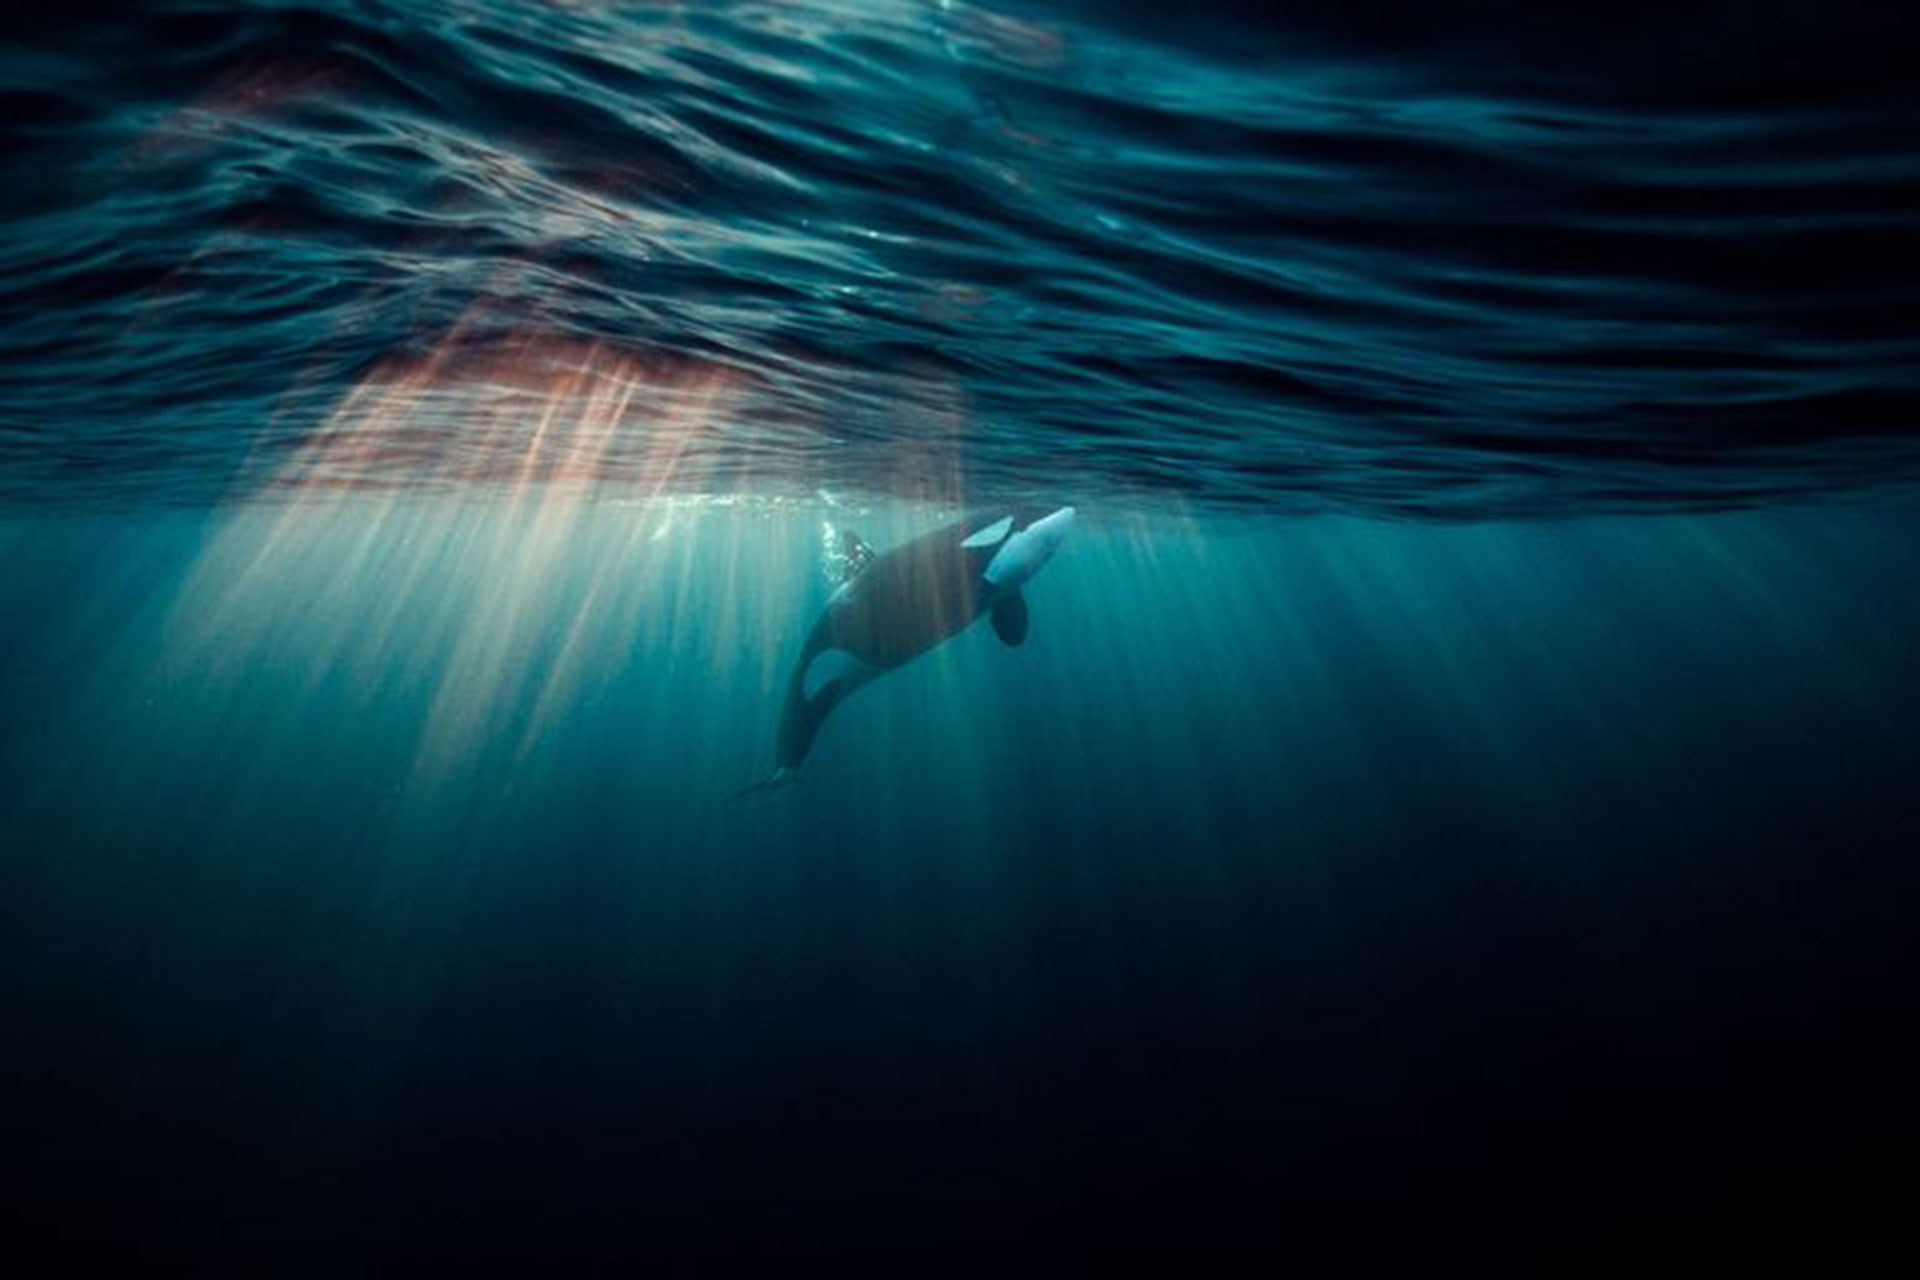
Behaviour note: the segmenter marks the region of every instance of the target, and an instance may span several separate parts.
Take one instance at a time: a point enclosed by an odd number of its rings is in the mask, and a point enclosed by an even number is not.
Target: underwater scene
[[[1913,1244],[1913,950],[1920,824],[1920,106],[1896,5],[1235,4],[1063,0],[343,1],[149,4],[45,14],[0,41],[0,1111],[17,1253],[186,1274],[746,1274],[792,1266],[914,1273],[1263,1272],[1412,1256],[1448,1268],[1505,1254],[1709,1265],[1753,1252],[1843,1266]]]

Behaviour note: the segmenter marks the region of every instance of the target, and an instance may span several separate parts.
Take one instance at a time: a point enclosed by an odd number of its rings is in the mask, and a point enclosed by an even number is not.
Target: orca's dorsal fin
[[[851,580],[859,575],[875,557],[874,551],[857,533],[849,529],[842,529],[840,533],[840,559],[843,582]]]
[[[1029,613],[1027,604],[1022,593],[1016,588],[997,597],[991,611],[991,621],[994,630],[1004,644],[1010,647],[1017,647],[1024,643],[1029,629]]]

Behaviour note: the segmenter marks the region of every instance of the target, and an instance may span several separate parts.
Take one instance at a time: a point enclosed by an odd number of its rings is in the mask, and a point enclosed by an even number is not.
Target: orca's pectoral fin
[[[1001,594],[996,600],[991,611],[992,627],[1003,643],[1010,647],[1017,647],[1024,643],[1029,629],[1029,610],[1023,594],[1017,589]]]

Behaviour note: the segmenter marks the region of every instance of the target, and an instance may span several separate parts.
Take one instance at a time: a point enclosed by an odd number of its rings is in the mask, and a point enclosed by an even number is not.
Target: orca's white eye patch
[[[978,548],[996,545],[1006,537],[1012,526],[1013,517],[1009,515],[996,522],[973,533],[962,542],[961,546],[968,548]]]
[[[839,649],[826,649],[815,655],[808,664],[802,686],[803,697],[810,701],[829,685],[839,680],[861,677],[869,668],[867,664],[850,652]]]
[[[1005,588],[1017,587],[1032,577],[1051,559],[1075,519],[1074,507],[1064,507],[1027,526],[1009,538],[996,552],[983,572],[983,579],[993,585]]]

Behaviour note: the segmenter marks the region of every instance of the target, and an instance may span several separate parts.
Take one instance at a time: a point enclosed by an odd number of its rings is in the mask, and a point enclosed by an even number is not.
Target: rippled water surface
[[[1779,6],[1732,23],[1701,12],[1589,6],[1531,19],[1494,7],[1306,5],[1258,20],[1237,6],[829,0],[707,4],[153,4],[122,21],[46,26],[1,51],[0,496],[10,503],[225,500],[346,487],[445,491],[554,482],[596,492],[788,495],[842,489],[916,498],[1041,491],[1231,507],[1454,515],[1739,504],[1911,483],[1920,371],[1920,135],[1887,6]]]

